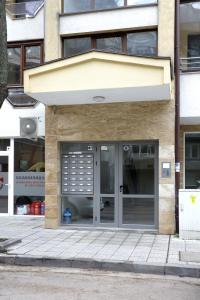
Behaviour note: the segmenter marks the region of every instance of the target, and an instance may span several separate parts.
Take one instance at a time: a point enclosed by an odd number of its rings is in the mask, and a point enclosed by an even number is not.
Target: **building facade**
[[[174,233],[175,229],[175,85],[174,59],[175,39],[175,0],[114,0],[98,1],[46,0],[34,18],[16,18],[10,22],[27,22],[27,30],[19,39],[22,43],[22,49],[26,49],[27,40],[43,44],[44,54],[41,66],[31,65],[32,69],[25,69],[23,83],[26,96],[41,103],[35,106],[34,111],[41,105],[45,104],[45,223],[47,228],[56,228],[67,223],[71,226],[114,227],[154,230],[160,233]],[[199,55],[199,1],[181,1],[180,8],[181,62],[180,87],[181,116],[180,152],[181,156],[181,188],[198,188],[198,171],[193,166],[199,165],[190,160],[199,154],[198,133],[198,95],[197,91]],[[28,22],[34,22],[35,30],[28,32]],[[27,11],[33,10],[33,1],[27,1]],[[70,212],[70,220],[66,221],[66,212]],[[13,29],[11,42],[15,42]],[[194,94],[191,98],[191,85]]]

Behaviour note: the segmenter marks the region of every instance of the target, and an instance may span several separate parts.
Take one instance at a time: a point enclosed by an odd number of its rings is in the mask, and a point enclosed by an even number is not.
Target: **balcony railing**
[[[103,10],[119,8],[121,7],[134,6],[157,4],[159,0],[63,0],[63,13],[77,13],[90,11]]]
[[[9,15],[14,19],[23,18],[34,18],[44,4],[44,0],[24,1],[25,2],[15,3],[11,3],[8,1],[7,0],[6,6],[6,10]]]
[[[200,71],[200,57],[189,57],[185,58],[181,58],[180,61],[180,70],[184,72],[191,72]]]

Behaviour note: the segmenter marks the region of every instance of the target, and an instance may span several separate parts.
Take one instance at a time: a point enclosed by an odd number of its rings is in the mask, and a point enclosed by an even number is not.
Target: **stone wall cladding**
[[[130,141],[153,140],[159,142],[159,170],[160,170],[162,161],[171,162],[172,168],[172,174],[171,178],[160,178],[161,170],[159,173],[159,233],[173,233],[174,231],[174,101],[163,103],[139,103],[100,104],[88,105],[60,106],[55,109],[49,106],[46,111],[46,204],[47,208],[46,213],[46,226],[53,229],[59,222],[60,200],[60,170],[59,143],[64,141],[68,142],[99,141]]]

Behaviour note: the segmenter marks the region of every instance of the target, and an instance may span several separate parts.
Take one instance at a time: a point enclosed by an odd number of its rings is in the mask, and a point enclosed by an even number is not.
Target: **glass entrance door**
[[[124,143],[120,145],[119,154],[119,185],[119,227],[133,227],[142,228],[144,227],[155,228],[157,222],[156,217],[157,213],[156,196],[156,169],[157,171],[156,162],[156,145],[153,143],[139,143],[135,144],[129,143]]]
[[[99,166],[96,178],[97,178],[96,185],[97,186],[96,203],[97,212],[95,213],[96,217],[96,224],[100,226],[132,227],[139,228],[155,228],[157,225],[157,204],[156,200],[157,190],[157,184],[156,180],[157,176],[157,148],[155,143],[147,142],[141,143],[122,143],[104,144],[98,145],[98,159],[97,164]]]
[[[8,214],[8,156],[2,155],[0,155],[0,214]]]

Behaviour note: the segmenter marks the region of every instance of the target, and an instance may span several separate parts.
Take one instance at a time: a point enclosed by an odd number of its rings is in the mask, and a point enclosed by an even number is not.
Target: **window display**
[[[42,139],[35,140],[21,139],[15,139],[15,153],[14,157],[15,161],[14,166],[14,194],[15,214],[20,215],[44,215],[45,207],[44,199],[45,193],[44,189],[45,179],[45,165],[44,140]]]

